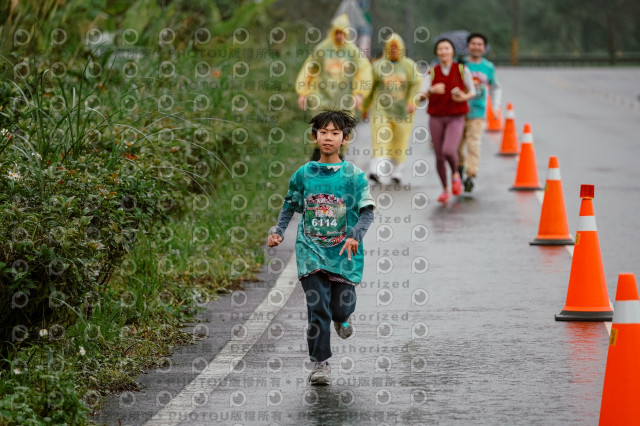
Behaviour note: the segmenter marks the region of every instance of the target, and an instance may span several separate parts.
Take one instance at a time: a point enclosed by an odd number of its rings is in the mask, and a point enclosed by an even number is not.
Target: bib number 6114
[[[317,219],[319,218],[313,218],[312,221],[312,226],[337,226],[337,222],[335,218],[332,219],[328,218],[323,218]]]

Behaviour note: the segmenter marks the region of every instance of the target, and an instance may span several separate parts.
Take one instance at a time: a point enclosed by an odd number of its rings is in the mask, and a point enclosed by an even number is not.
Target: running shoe
[[[397,164],[394,160],[394,170],[391,176],[391,179],[394,184],[399,184],[401,183],[402,173],[404,167],[404,163]]]
[[[311,385],[329,385],[330,381],[331,369],[329,364],[326,363],[321,366],[316,366],[309,376],[308,379]]]
[[[464,190],[469,193],[472,192],[474,185],[473,179],[471,176],[467,176],[467,177],[464,181]]]
[[[452,191],[453,195],[459,195],[462,191],[462,183],[460,177],[452,179]]]
[[[449,198],[450,195],[448,191],[444,191],[438,198],[437,201],[441,203],[445,204],[448,202]]]
[[[343,322],[334,321],[334,327],[337,333],[342,339],[346,339],[351,336],[353,332],[353,328],[349,318],[347,321]]]

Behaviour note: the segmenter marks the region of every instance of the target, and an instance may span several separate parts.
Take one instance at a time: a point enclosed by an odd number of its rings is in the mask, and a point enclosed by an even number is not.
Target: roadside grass
[[[1,123],[9,123],[9,137],[0,141],[0,174],[17,173],[21,179],[2,181],[0,230],[8,237],[2,284],[9,312],[16,313],[17,294],[39,303],[33,314],[18,316],[18,333],[5,342],[0,367],[0,424],[87,424],[107,394],[138,389],[135,376],[149,369],[166,367],[172,347],[194,343],[199,337],[181,330],[208,302],[254,278],[264,262],[263,249],[269,227],[275,224],[290,175],[309,157],[303,146],[307,124],[296,106],[295,92],[287,83],[295,79],[300,59],[286,53],[295,51],[296,40],[293,36],[287,43],[277,47],[287,72],[276,79],[268,74],[273,58],[252,61],[248,77],[237,86],[232,77],[236,62],[227,60],[211,64],[212,74],[201,90],[171,90],[171,84],[194,70],[194,61],[178,62],[177,75],[167,80],[147,77],[158,64],[149,60],[137,81],[118,75],[86,80],[86,70],[70,74],[72,82],[43,78],[32,85],[4,88],[20,105],[5,104]],[[28,259],[44,271],[61,256],[67,268],[88,279],[75,284],[74,278],[51,280],[50,275],[30,276],[16,266],[15,259]],[[266,41],[260,38],[268,23],[258,21],[252,49],[270,51]],[[282,82],[282,86],[252,90],[245,82]],[[243,96],[248,107],[236,113],[230,105],[234,96]],[[281,107],[271,108],[271,98],[275,93],[282,97]]]

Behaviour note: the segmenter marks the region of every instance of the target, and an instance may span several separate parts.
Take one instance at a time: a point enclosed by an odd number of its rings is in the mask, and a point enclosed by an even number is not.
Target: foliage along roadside
[[[202,51],[185,61],[194,48],[157,50],[143,61],[127,61],[113,55],[98,55],[96,50],[89,52],[82,67],[60,62],[59,52],[49,56],[47,52],[6,58],[1,69],[6,77],[0,85],[3,100],[0,123],[6,131],[0,144],[0,231],[5,236],[0,243],[1,295],[5,341],[0,390],[0,418],[6,423],[85,422],[88,409],[96,410],[104,393],[137,388],[133,376],[146,368],[165,364],[172,345],[191,342],[195,338],[178,330],[211,297],[250,278],[262,262],[262,246],[266,228],[274,223],[279,206],[269,201],[271,192],[286,192],[286,178],[302,160],[303,125],[294,121],[301,115],[286,108],[269,108],[274,91],[283,96],[284,105],[295,105],[292,88],[285,83],[293,80],[299,63],[293,52],[295,40],[274,47],[259,39],[266,25],[262,17],[252,27],[255,33],[243,52],[269,52],[264,58],[252,60],[245,78],[233,78],[238,60],[228,57],[201,62]],[[276,80],[268,74],[275,55],[281,57],[287,71]],[[238,50],[230,43],[217,40],[208,46],[229,54]],[[193,87],[195,66],[211,67]],[[246,99],[246,109],[234,112],[230,99]],[[161,63],[173,63],[174,71],[162,76]],[[269,157],[281,159],[275,173]],[[276,127],[277,138],[269,136]]]

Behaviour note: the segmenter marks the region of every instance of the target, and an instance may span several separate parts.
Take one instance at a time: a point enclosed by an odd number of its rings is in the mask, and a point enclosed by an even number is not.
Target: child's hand
[[[344,245],[339,254],[340,255],[342,255],[346,248],[347,252],[348,260],[351,260],[351,254],[355,255],[357,252],[358,247],[358,243],[355,239],[351,238],[347,238]]]
[[[271,234],[268,239],[268,245],[269,247],[273,247],[279,245],[282,240],[282,238],[279,234],[273,233],[275,234]]]

